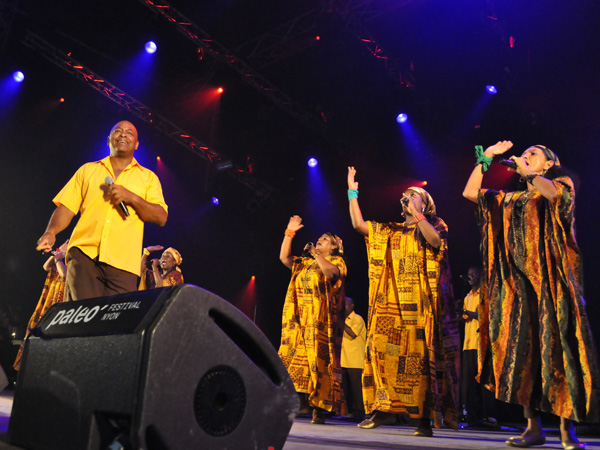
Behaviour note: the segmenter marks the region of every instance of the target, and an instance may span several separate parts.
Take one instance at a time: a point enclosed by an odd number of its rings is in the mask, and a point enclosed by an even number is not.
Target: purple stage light
[[[219,199],[216,197],[212,197],[212,203],[215,205],[219,205]]]
[[[148,41],[145,45],[145,49],[146,53],[150,54],[154,54],[157,50],[157,45],[152,41]]]
[[[494,95],[498,93],[497,88],[493,85],[488,85],[486,86],[486,90],[489,94]]]
[[[318,161],[317,159],[313,157],[308,160],[308,166],[312,168],[316,167],[318,165]]]
[[[21,83],[24,79],[24,75],[23,72],[19,71],[16,71],[13,73],[13,77],[14,81]]]
[[[396,118],[397,123],[401,124],[406,122],[408,118],[408,115],[404,113],[400,113]]]

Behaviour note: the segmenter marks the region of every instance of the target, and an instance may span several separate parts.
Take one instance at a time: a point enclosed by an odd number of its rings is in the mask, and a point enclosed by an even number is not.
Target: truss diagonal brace
[[[326,125],[315,115],[310,114],[277,87],[258,73],[236,55],[215,40],[186,17],[164,0],[140,0],[148,7],[161,15],[176,26],[177,30],[212,57],[222,62],[240,74],[245,82],[268,98],[283,110],[314,130],[323,131]]]
[[[31,32],[28,32],[23,41],[26,46],[36,51],[49,61],[81,80],[117,104],[151,125],[174,141],[182,145],[209,162],[214,163],[226,161],[230,158],[211,149],[205,144],[182,130],[165,118],[152,112],[149,108],[74,59],[71,55],[60,51],[49,43]],[[240,167],[234,166],[228,173],[238,181],[254,191],[261,200],[266,199],[272,193],[272,188],[265,183],[253,177]]]

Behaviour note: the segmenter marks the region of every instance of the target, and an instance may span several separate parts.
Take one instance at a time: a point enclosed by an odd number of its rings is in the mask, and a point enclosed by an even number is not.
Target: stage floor
[[[309,419],[299,418],[294,423],[282,450],[335,450],[352,449],[375,450],[411,450],[434,449],[457,450],[481,450],[507,448],[505,441],[508,437],[520,433],[514,429],[499,431],[452,430],[446,429],[434,430],[434,438],[412,437],[414,427],[398,426],[383,426],[373,430],[359,429],[354,422],[327,418],[326,425],[312,425]],[[6,435],[12,404],[12,391],[7,391],[0,394],[0,450],[22,450],[8,444]],[[534,448],[545,449],[563,449],[555,429],[548,433],[546,445]],[[580,436],[581,440],[587,443],[587,450],[600,450],[600,437],[588,437]]]

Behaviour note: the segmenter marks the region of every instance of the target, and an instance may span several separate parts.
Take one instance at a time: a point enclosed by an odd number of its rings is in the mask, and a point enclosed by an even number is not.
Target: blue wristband
[[[358,190],[356,189],[348,189],[348,200],[355,199],[359,198],[358,197]]]

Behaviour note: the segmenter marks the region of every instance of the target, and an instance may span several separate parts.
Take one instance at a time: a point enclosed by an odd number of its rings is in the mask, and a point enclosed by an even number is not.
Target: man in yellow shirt
[[[160,182],[153,172],[141,166],[134,158],[134,151],[139,147],[138,134],[134,124],[122,120],[113,127],[108,138],[110,156],[99,161],[83,164],[53,200],[56,206],[46,230],[37,243],[37,250],[49,252],[56,241],[56,235],[66,229],[75,215],[81,214],[71,236],[67,253],[67,272],[65,292],[65,301],[105,296],[137,290],[137,279],[140,274],[140,257],[143,239],[144,223],[149,222],[162,226],[167,222],[168,212]]]
[[[475,381],[478,369],[478,355],[480,343],[479,334],[479,315],[481,270],[478,266],[468,268],[467,281],[471,288],[464,300],[464,304],[460,320],[465,323],[461,370],[462,368],[461,394],[464,412],[466,408],[468,425],[472,427],[482,426],[494,428],[499,427],[496,419],[490,416],[495,411],[493,394]]]
[[[342,384],[346,401],[348,406],[349,416],[352,418],[362,420],[364,417],[364,409],[362,393],[362,375],[364,364],[366,340],[366,328],[365,323],[362,317],[354,312],[354,300],[346,296],[345,301],[345,323],[342,344],[341,362],[342,372]]]

